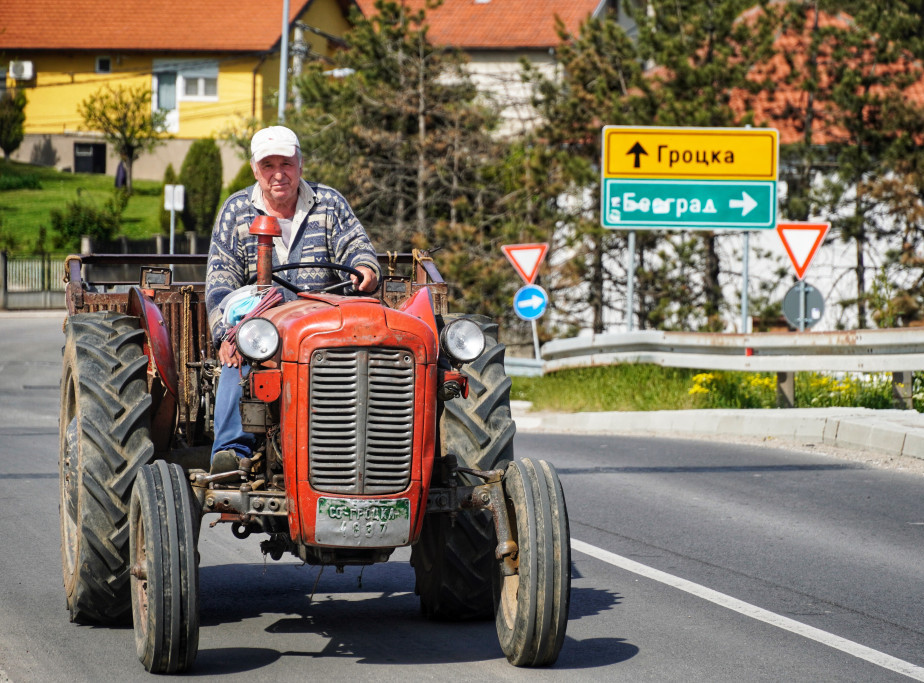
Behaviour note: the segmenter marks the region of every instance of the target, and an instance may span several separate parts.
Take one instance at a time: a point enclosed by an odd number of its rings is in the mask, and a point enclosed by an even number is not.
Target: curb
[[[728,410],[724,409],[634,412],[532,413],[528,401],[511,401],[511,412],[519,430],[526,432],[542,432],[596,434],[643,434],[659,436],[674,436],[776,438],[803,442],[807,441],[851,449],[924,459],[924,415],[913,411],[854,408],[803,408],[783,410]]]

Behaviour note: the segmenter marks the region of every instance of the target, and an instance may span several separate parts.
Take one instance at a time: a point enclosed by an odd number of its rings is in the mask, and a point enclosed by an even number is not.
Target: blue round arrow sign
[[[545,290],[537,285],[530,284],[520,288],[516,293],[513,299],[514,313],[523,320],[531,321],[541,317],[544,313],[548,305],[548,295]]]

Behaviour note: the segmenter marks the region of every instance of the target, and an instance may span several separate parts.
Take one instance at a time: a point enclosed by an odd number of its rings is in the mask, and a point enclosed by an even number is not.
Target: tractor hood
[[[351,297],[328,294],[301,294],[298,300],[281,305],[268,311],[261,316],[274,323],[280,334],[281,340],[279,360],[283,362],[309,363],[312,348],[326,344],[321,338],[338,346],[396,346],[416,349],[416,363],[432,364],[436,362],[438,354],[437,330],[429,289],[422,288],[406,301],[400,310],[387,308],[377,299],[369,297]]]

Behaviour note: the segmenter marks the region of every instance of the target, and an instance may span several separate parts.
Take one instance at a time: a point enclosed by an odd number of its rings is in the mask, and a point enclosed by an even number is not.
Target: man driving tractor
[[[317,288],[353,285],[359,292],[372,292],[377,288],[380,272],[377,257],[365,230],[342,195],[331,187],[302,179],[302,157],[298,138],[292,130],[282,126],[272,126],[259,131],[252,137],[250,165],[257,183],[232,195],[224,202],[213,229],[206,274],[206,303],[212,336],[219,348],[219,360],[226,371],[221,373],[217,390],[214,419],[215,438],[211,458],[211,474],[238,470],[240,459],[251,455],[255,437],[242,429],[238,406],[241,396],[240,380],[250,370],[226,337],[234,319],[228,310],[232,298],[256,272],[257,238],[248,232],[256,216],[265,215],[278,219],[282,235],[273,239],[273,265],[313,262],[327,262],[356,269],[363,276],[350,275],[350,280],[340,280],[337,271],[327,268],[302,268],[281,272],[296,286]],[[293,293],[283,292],[288,299],[295,298]]]

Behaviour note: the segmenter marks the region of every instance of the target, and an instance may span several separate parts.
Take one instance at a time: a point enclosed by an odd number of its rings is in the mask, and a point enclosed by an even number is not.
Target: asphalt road
[[[387,564],[338,574],[300,565],[293,559],[263,562],[256,537],[237,542],[227,528],[203,529],[201,551],[202,632],[194,677],[221,680],[359,680],[406,677],[423,680],[856,681],[924,680],[924,477],[825,456],[751,446],[665,439],[519,434],[517,454],[548,459],[558,465],[567,498],[574,544],[572,601],[566,642],[558,663],[550,670],[524,671],[509,666],[501,655],[492,623],[443,624],[421,618],[405,550]],[[62,317],[24,318],[0,316],[0,681],[150,681],[135,657],[132,630],[78,626],[68,622],[61,582],[57,498],[57,415]]]

